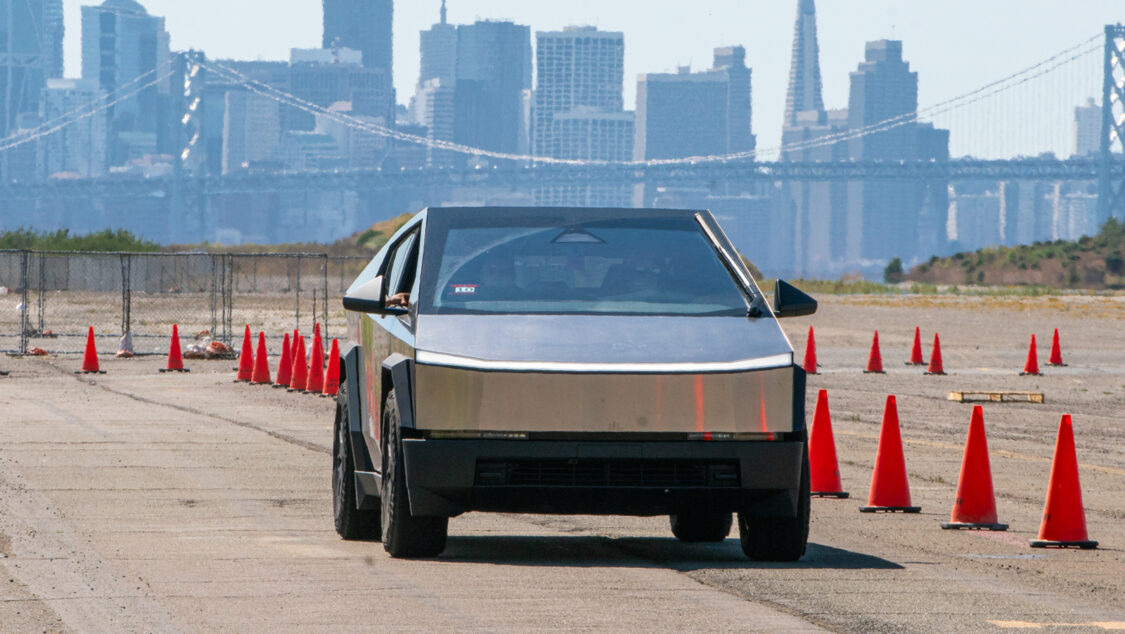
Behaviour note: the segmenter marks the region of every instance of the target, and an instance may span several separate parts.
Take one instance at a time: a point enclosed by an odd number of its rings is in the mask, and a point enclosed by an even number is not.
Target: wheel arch
[[[400,427],[404,429],[411,429],[415,428],[413,408],[413,392],[414,360],[396,352],[382,362],[381,366],[382,378],[381,383],[380,410],[393,389],[399,415]],[[388,431],[385,427],[381,431],[381,441],[385,442]],[[380,415],[380,425],[386,425]]]

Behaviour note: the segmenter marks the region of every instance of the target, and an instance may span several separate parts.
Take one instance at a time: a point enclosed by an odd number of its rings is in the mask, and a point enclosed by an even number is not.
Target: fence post
[[[28,341],[28,317],[29,287],[30,283],[29,276],[29,265],[30,253],[27,251],[21,251],[21,291],[20,330],[20,338],[19,351],[21,355],[26,354]]]
[[[218,263],[221,257],[220,255],[211,254],[210,302],[211,316],[210,327],[209,329],[214,340],[218,335],[218,307],[217,303],[219,294],[218,289],[220,284],[218,270],[219,270]]]
[[[323,310],[322,314],[324,339],[327,342],[329,338],[328,331],[328,270],[329,258],[328,254],[323,254],[322,259],[323,259],[322,268],[323,275],[322,286]]]
[[[225,259],[224,286],[224,291],[223,300],[224,310],[223,317],[224,343],[230,345],[232,338],[234,272],[234,258],[233,254],[228,254]]]
[[[295,328],[300,329],[300,305],[301,273],[301,256],[297,254],[296,259],[296,303],[295,301],[296,309],[296,323]]]
[[[123,336],[130,331],[131,323],[131,256],[123,253],[120,257],[121,262],[122,284],[122,308],[121,335]]]
[[[41,335],[45,329],[45,319],[46,263],[46,255],[40,251],[39,256],[38,294],[37,302],[38,308],[38,331]]]

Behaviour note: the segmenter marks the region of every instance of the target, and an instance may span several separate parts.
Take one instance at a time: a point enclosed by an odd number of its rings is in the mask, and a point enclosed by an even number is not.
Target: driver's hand
[[[398,307],[407,308],[410,304],[410,294],[407,292],[403,292],[394,295],[387,299],[385,303],[386,307]]]

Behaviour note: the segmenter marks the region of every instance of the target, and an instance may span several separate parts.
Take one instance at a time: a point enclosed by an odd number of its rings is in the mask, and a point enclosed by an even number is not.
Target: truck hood
[[[736,317],[579,315],[425,315],[418,315],[416,334],[417,362],[427,364],[493,370],[607,372],[708,372],[741,371],[792,365],[792,348],[775,319]]]

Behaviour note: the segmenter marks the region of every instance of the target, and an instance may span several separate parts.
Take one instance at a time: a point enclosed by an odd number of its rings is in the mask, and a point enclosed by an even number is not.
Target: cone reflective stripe
[[[818,497],[834,497],[842,499],[849,497],[849,493],[842,490],[842,486],[831,424],[831,418],[826,390],[819,390],[813,425],[809,436],[810,479],[811,495]]]
[[[308,374],[308,368],[306,358],[304,336],[298,338],[296,346],[296,354],[293,355],[293,362],[291,379],[289,387],[289,391],[304,391],[307,384]]]
[[[292,360],[290,338],[288,333],[285,333],[282,346],[282,350],[277,373],[276,382],[273,387],[277,388],[288,387],[291,379],[292,369]]]
[[[260,332],[259,334],[253,374],[251,379],[251,383],[257,385],[267,385],[271,383],[271,376],[268,359],[268,355],[264,332]]]
[[[91,326],[88,331],[87,341],[84,352],[82,368],[77,374],[104,374],[105,372],[101,371],[97,356],[97,352],[93,327]]]
[[[184,368],[182,354],[182,350],[178,333],[178,324],[173,324],[166,367],[160,371],[161,373],[170,372],[189,372],[190,370]]]
[[[1054,547],[1058,548],[1075,547],[1085,549],[1095,549],[1099,543],[1088,539],[1076,454],[1071,416],[1064,413],[1060,422],[1042,521],[1037,540],[1030,540],[1030,545],[1037,548]]]
[[[1041,373],[1039,369],[1037,358],[1037,349],[1035,336],[1034,333],[1031,337],[1027,357],[1023,371],[1021,372],[1021,376],[1032,375],[1040,375]]]
[[[324,356],[323,345],[321,340],[319,334],[314,334],[311,351],[309,357],[309,370],[306,384],[304,391],[310,393],[319,394],[323,391],[324,383]]]
[[[920,334],[920,329],[916,326],[910,359],[906,364],[916,366],[925,365],[922,353]]]
[[[884,373],[879,345],[878,331],[875,331],[871,348],[869,354],[869,358],[864,373]]]
[[[942,358],[939,334],[935,333],[930,363],[925,375],[945,375]]]
[[[815,339],[813,326],[810,326],[809,328],[803,366],[802,366],[806,373],[813,375],[817,374],[817,360]]]
[[[1062,360],[1059,333],[1056,327],[1053,334],[1052,343],[1048,365],[1058,367],[1067,366]]]
[[[983,408],[977,404],[973,411],[963,457],[956,496],[951,515],[950,521],[941,524],[942,529],[977,529],[999,531],[1007,530],[1009,525],[998,523],[995,499],[983,418]]]
[[[340,363],[338,341],[334,338],[331,343],[330,352],[328,357],[322,396],[327,397],[338,395],[340,373],[339,369]]]
[[[1055,328],[1053,333],[1052,342],[1048,365],[1055,366],[1063,366],[1067,365],[1062,361],[1059,333],[1058,328]]]
[[[246,324],[244,334],[244,340],[242,346],[236,378],[236,381],[243,382],[249,382],[253,376],[254,364],[253,352],[251,339],[250,328]]]
[[[888,395],[886,404],[867,505],[860,508],[860,512],[892,512],[919,513],[922,508],[911,505],[911,501],[897,411],[896,399],[895,395]]]

